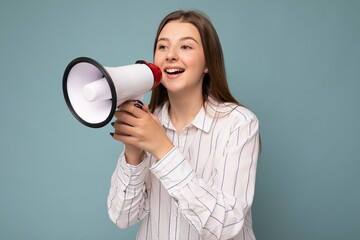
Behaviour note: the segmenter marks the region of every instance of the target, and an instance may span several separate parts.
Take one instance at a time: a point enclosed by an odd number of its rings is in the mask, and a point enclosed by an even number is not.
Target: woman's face
[[[196,27],[189,23],[185,23],[178,21],[171,21],[164,26],[158,37],[154,58],[154,63],[162,69],[163,74],[162,83],[167,89],[169,94],[179,94],[186,93],[186,95],[193,92],[202,94],[202,80],[206,69],[204,52],[200,35]]]

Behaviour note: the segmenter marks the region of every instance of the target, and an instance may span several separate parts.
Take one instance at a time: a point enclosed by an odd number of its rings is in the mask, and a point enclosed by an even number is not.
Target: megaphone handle
[[[143,101],[144,99],[144,94],[140,95],[135,97],[135,98],[129,100],[136,100]]]

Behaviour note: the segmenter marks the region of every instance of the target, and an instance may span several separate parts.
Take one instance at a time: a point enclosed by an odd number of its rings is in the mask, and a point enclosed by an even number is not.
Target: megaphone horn
[[[63,79],[63,92],[66,103],[69,109],[76,119],[86,126],[94,128],[99,128],[108,124],[111,120],[117,107],[124,102],[128,100],[142,100],[143,95],[147,92],[153,89],[159,85],[162,77],[161,69],[155,65],[142,60],[138,61],[134,64],[116,67],[104,67],[96,61],[87,57],[80,57],[71,61],[67,66],[64,72]]]

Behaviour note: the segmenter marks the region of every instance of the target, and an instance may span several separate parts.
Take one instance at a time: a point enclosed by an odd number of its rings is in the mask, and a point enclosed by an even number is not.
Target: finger
[[[128,101],[134,104],[136,103],[142,106],[145,104],[141,101],[139,100],[130,100]]]
[[[125,102],[119,106],[117,107],[121,110],[124,106],[129,105],[133,105],[140,109],[142,109],[143,105],[144,105],[143,102],[142,102],[139,100],[129,100]]]
[[[146,104],[145,104],[142,106],[142,110],[148,113],[150,113],[150,110],[148,105]]]
[[[134,127],[131,125],[124,123],[119,123],[115,125],[115,131],[117,134],[124,135],[131,135],[133,131]]]
[[[134,106],[140,109],[142,109],[144,105],[143,102],[142,102],[139,100],[131,100],[131,104],[132,102]]]
[[[115,115],[116,121],[114,122],[120,123],[124,123],[130,125],[134,125],[136,124],[136,120],[137,118],[133,116],[134,115],[125,111],[117,111],[116,113],[115,111]]]
[[[132,135],[134,133],[134,129],[135,129],[133,126],[126,123],[115,121],[113,125],[114,129],[114,133],[120,135]]]
[[[114,139],[119,141],[125,144],[129,144],[133,142],[132,140],[133,138],[131,136],[127,135],[120,134],[114,133],[111,132],[110,134]]]
[[[143,105],[142,107],[139,103],[135,102],[137,103],[133,103],[125,104],[121,105],[121,107],[120,112],[124,111],[132,114],[134,117],[139,118],[144,117],[146,112],[142,110]]]
[[[132,135],[132,127],[130,127],[126,125],[122,125],[121,128],[118,129],[113,132],[110,133],[111,136],[115,139],[122,142],[122,143],[127,144],[133,145],[136,143],[137,139],[137,138]]]

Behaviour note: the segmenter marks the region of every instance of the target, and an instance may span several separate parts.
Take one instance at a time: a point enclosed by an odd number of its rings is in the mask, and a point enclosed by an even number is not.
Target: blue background
[[[128,65],[139,59],[152,60],[152,45],[158,23],[168,12],[179,9],[198,9],[204,11],[212,20],[222,41],[230,87],[237,99],[255,112],[261,121],[263,151],[259,166],[254,211],[254,227],[258,240],[328,239],[360,239],[360,123],[360,1],[342,0],[287,0],[169,1],[116,1],[106,0],[96,1],[64,0],[60,1],[36,0],[0,0],[0,177],[0,239],[8,240],[75,239],[134,239],[137,226],[124,230],[117,229],[108,219],[106,201],[111,175],[123,146],[110,137],[111,126],[98,129],[87,128],[75,120],[67,108],[62,95],[62,75],[67,64],[75,57],[84,56],[92,57],[106,66]]]

